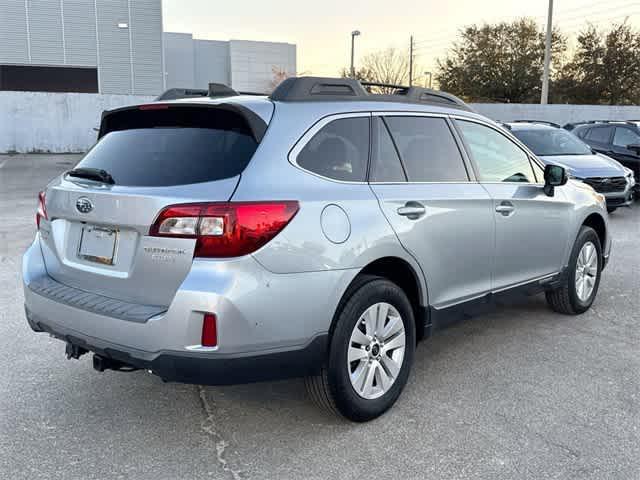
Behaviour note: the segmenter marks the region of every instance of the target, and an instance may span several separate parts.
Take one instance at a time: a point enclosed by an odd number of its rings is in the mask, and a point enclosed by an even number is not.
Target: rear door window
[[[445,119],[437,117],[403,116],[390,116],[385,119],[399,152],[406,171],[409,182],[463,182],[468,181],[468,176],[463,159],[452,133]]]
[[[134,112],[130,115],[125,112],[114,114],[123,116],[113,131],[106,133],[78,164],[76,168],[92,168],[106,170],[113,178],[117,186],[162,187],[207,182],[229,178],[239,175],[245,169],[259,145],[237,113],[199,108],[190,113],[184,109],[180,113],[164,111],[154,112]]]
[[[374,118],[374,134],[373,139],[372,162],[370,176],[370,181],[380,183],[387,182],[391,183],[398,182],[406,182],[406,177],[398,153],[387,128],[384,122],[381,118]]]
[[[369,155],[370,117],[357,117],[337,119],[329,123],[319,130],[297,155],[296,162],[299,166],[318,175],[335,180],[360,182],[365,181]]]
[[[587,140],[598,143],[604,144],[608,144],[610,139],[613,127],[596,127],[591,129],[585,137]]]

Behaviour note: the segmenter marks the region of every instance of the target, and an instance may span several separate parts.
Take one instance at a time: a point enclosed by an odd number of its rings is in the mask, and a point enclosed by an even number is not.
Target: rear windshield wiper
[[[115,181],[111,175],[106,171],[102,169],[92,168],[76,168],[67,172],[67,176],[81,178],[101,182],[107,184],[114,185]]]

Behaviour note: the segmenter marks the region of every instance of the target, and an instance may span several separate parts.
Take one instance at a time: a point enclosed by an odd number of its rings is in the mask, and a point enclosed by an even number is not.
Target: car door
[[[489,292],[491,287],[490,275],[495,231],[491,198],[485,189],[470,180],[470,170],[457,143],[449,120],[444,116],[393,114],[373,114],[373,142],[370,184],[386,217],[392,226],[404,248],[418,261],[426,278],[430,306],[442,308]]]
[[[542,170],[517,143],[498,129],[479,121],[458,118],[455,123],[463,139],[479,181],[493,199],[493,215],[496,227],[496,238],[493,265],[493,290],[499,290],[538,279],[559,272],[562,268],[569,237],[571,205],[565,198],[561,188],[556,189],[554,197],[547,196],[543,191]]]
[[[611,156],[627,167],[632,169],[638,179],[640,174],[640,156],[635,152],[627,148],[628,145],[636,145],[640,144],[640,134],[638,134],[636,130],[628,126],[616,126],[613,140]]]

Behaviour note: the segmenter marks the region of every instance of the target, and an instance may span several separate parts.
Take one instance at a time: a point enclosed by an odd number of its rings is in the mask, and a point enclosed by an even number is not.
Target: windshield
[[[590,147],[572,134],[562,129],[548,129],[519,130],[512,131],[513,134],[538,156],[586,155],[591,155],[592,152]]]

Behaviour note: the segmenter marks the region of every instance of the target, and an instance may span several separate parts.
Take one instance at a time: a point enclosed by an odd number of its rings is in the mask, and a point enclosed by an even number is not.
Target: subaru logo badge
[[[77,199],[76,204],[76,209],[81,213],[86,214],[92,211],[93,209],[93,205],[91,201],[86,197],[81,197]]]

